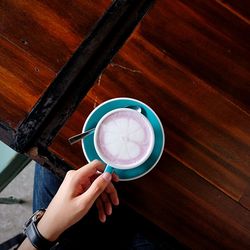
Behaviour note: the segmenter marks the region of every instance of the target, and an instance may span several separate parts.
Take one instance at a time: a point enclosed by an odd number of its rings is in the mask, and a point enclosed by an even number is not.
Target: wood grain
[[[90,31],[92,27],[104,12],[109,5],[111,1],[105,0],[99,1],[98,8],[94,5],[93,1],[75,1],[72,4],[67,1],[42,1],[30,0],[26,1],[16,0],[4,0],[0,2],[0,103],[0,121],[3,121],[15,130],[28,114],[55,77],[57,73],[67,61],[80,43]]]
[[[143,37],[168,56],[182,64],[199,77],[207,81],[213,87],[220,91],[238,105],[248,112],[250,107],[249,98],[250,93],[249,87],[250,83],[249,66],[250,52],[249,48],[250,40],[249,41],[250,26],[245,22],[219,4],[214,1],[160,1],[152,10],[150,14],[144,20],[140,31]]]
[[[4,38],[0,36],[0,120],[8,124],[11,128],[16,128],[31,110],[34,104],[39,98],[55,76],[55,73],[52,71],[44,64],[30,55],[25,53]]]
[[[250,230],[249,226],[250,220],[250,213],[237,203],[209,184],[202,178],[198,176],[179,162],[167,154],[165,154],[160,161],[156,168],[142,179],[127,183],[119,183],[119,189],[123,199],[135,209],[143,214],[169,233],[176,236],[177,239],[192,249],[249,249],[250,245]]]
[[[250,24],[250,4],[248,0],[244,0],[239,2],[240,1],[228,0],[227,1],[221,0],[216,0],[216,1],[229,11],[231,12],[238,17],[243,20],[247,23]]]
[[[60,70],[90,30],[94,24],[100,17],[111,2],[110,0],[102,0],[98,2],[98,8],[94,5],[93,1],[74,1],[73,3],[66,1],[60,1],[56,0],[48,1],[29,0],[25,1],[19,0],[2,0],[0,8],[0,14],[1,18],[0,33],[10,41],[40,60],[44,62],[51,69],[56,72]]]
[[[166,135],[166,144],[162,158],[154,170],[143,178],[127,183],[120,183],[121,198],[136,210],[182,242],[194,249],[248,249],[250,245],[250,201],[249,194],[250,172],[250,119],[249,108],[250,92],[249,28],[246,16],[234,3],[230,4],[230,10],[220,1],[165,1],[157,2],[107,68],[100,76],[93,87],[51,145],[50,150],[59,155],[76,168],[85,163],[80,143],[72,146],[66,142],[69,137],[80,132],[87,115],[99,104],[111,98],[125,96],[136,98],[146,103],[154,109],[162,121]]]
[[[240,201],[239,201],[242,206],[248,208],[250,211],[249,207],[250,209],[250,184],[248,181],[248,185],[245,189],[244,192],[241,197]]]
[[[153,108],[162,122],[166,136],[166,142],[162,158],[155,168],[143,178],[133,181],[118,184],[122,200],[137,211],[190,248],[199,249],[250,249],[250,153],[250,46],[249,5],[248,1],[197,0],[191,1],[184,0],[172,1],[156,1],[150,12],[146,15],[133,34],[109,65],[101,74],[93,87],[59,133],[48,149],[52,153],[49,158],[54,159],[53,154],[76,169],[86,163],[80,143],[70,146],[67,138],[80,132],[89,113],[98,105],[111,98],[125,96],[139,99]],[[29,112],[53,79],[67,61],[94,24],[112,1],[98,1],[98,9],[95,2],[78,0],[73,2],[55,0],[49,1],[30,0],[26,1],[2,0],[0,7],[0,84],[0,120],[5,121],[11,128],[16,128]],[[46,165],[52,163],[47,159]]]
[[[23,153],[35,144],[43,147],[47,147],[55,137],[58,131],[72,114],[82,99],[88,92],[93,85],[98,76],[105,68],[133,31],[136,26],[140,21],[152,3],[152,0],[147,0],[136,2],[128,0],[123,2],[119,0],[113,3],[95,26],[88,37],[84,40],[53,81],[36,104],[28,116],[18,128],[13,146],[16,151]]]
[[[166,150],[182,161],[188,166],[222,190],[235,199],[239,200],[249,180],[249,137],[250,133],[249,128],[250,123],[248,114],[222,96],[220,93],[215,90],[181,66],[177,64],[154,47],[145,46],[145,41],[141,39],[131,38],[129,43],[127,44],[116,58],[115,63],[111,64],[100,80],[89,94],[93,102],[100,103],[110,98],[126,95],[132,97],[142,100],[150,105],[158,113],[162,120],[167,134],[172,135],[179,134],[179,141],[176,137],[171,140],[167,141]],[[133,57],[126,57],[133,54],[140,55],[140,59],[137,60]],[[164,100],[164,102],[159,102],[156,100]]]
[[[54,140],[49,148],[50,151],[62,158],[72,166],[72,167],[77,168],[86,164],[87,162],[83,154],[80,142],[72,145],[68,142],[68,138],[78,133],[81,133],[84,122],[89,113],[93,110],[93,100],[87,97],[86,96],[79,107],[68,120],[65,125],[60,131]]]

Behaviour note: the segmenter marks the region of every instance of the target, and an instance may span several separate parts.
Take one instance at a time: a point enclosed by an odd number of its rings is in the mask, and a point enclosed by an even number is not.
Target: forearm
[[[118,177],[107,172],[100,174],[98,173],[103,171],[104,165],[98,161],[93,161],[81,169],[68,171],[64,180],[56,194],[49,205],[46,211],[42,210],[38,210],[26,223],[27,227],[25,231],[27,235],[33,237],[32,243],[35,239],[34,245],[44,246],[49,246],[55,244],[60,235],[68,228],[84,217],[95,202],[97,202],[98,213],[101,222],[105,222],[107,215],[111,215],[112,211],[112,205],[118,205],[119,201],[117,193],[115,188],[111,182],[111,180],[118,181]],[[23,250],[36,249],[27,237],[18,249]]]
[[[18,250],[36,250],[36,249],[31,243],[27,237],[25,239],[19,247]]]

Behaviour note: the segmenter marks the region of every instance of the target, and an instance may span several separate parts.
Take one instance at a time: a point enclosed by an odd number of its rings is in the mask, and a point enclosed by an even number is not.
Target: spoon
[[[81,140],[86,136],[92,134],[90,133],[94,132],[95,128],[91,128],[93,129],[90,129],[82,133],[76,135],[69,138],[68,140],[71,145]],[[123,108],[129,108],[137,111],[141,113],[142,111],[141,107],[137,106],[127,106]]]
[[[91,128],[93,129],[90,129],[82,133],[76,135],[69,138],[68,140],[71,145],[79,141],[85,137],[86,136],[92,133],[95,129],[96,128]]]

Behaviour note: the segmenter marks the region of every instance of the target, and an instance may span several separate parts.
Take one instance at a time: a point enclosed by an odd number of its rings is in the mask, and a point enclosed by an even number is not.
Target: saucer
[[[95,127],[100,119],[108,112],[115,109],[124,107],[129,106],[140,106],[142,109],[142,114],[146,116],[150,122],[153,128],[156,138],[154,147],[152,152],[150,156],[144,163],[137,167],[130,169],[125,170],[115,169],[115,173],[119,176],[120,181],[126,181],[133,180],[139,178],[143,176],[152,170],[156,165],[160,159],[164,149],[165,137],[163,128],[162,124],[160,120],[156,114],[149,106],[142,102],[138,100],[130,98],[116,98],[106,101],[99,105],[90,113],[85,122],[83,127],[83,131],[85,131]],[[97,154],[94,145],[94,133],[91,133],[82,140],[82,146],[83,152],[88,162],[92,161],[95,159],[101,160]]]

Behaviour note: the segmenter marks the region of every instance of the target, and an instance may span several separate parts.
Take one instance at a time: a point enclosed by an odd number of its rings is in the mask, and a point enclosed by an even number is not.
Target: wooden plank
[[[186,136],[178,147],[171,145],[167,145],[168,150],[177,156],[185,159],[187,163],[190,159],[193,164],[186,164],[208,179],[214,175],[214,184],[218,186],[223,185],[229,195],[238,200],[248,180],[250,171],[249,166],[250,133],[249,128],[250,123],[249,116],[239,108],[225,98],[218,92],[209,87],[205,82],[186,71],[181,65],[177,64],[172,60],[164,56],[162,52],[152,47],[142,39],[131,39],[129,44],[121,51],[116,65],[123,65],[123,68],[119,67],[110,66],[109,71],[105,72],[107,79],[103,75],[101,85],[93,89],[92,95],[101,98],[101,95],[107,98],[112,96],[106,91],[112,88],[113,95],[121,96],[124,90],[130,96],[134,96],[147,102],[157,111],[162,118],[165,127],[170,127],[171,123],[181,134]],[[199,157],[201,162],[195,160],[198,152],[194,153],[191,149],[193,141],[198,144],[193,146],[198,150],[201,155],[209,157],[207,159]],[[216,173],[220,173],[223,168],[226,172],[223,178],[220,174],[215,178]],[[212,166],[218,165],[214,170],[210,167],[211,163],[208,159],[214,159]],[[191,151],[187,151],[187,147],[183,143],[188,143]],[[133,53],[137,54],[136,58],[129,56]],[[142,73],[135,73],[131,70],[135,69]],[[239,186],[235,183],[240,183],[241,188],[239,193]],[[233,190],[232,185],[236,189],[230,193],[229,190]],[[156,100],[164,100],[164,102],[159,102]],[[147,88],[151,90],[146,92]],[[225,179],[225,185],[222,184]],[[204,173],[200,172],[201,168]],[[234,179],[237,175],[239,178]],[[193,154],[194,158],[191,160]]]
[[[92,100],[92,108],[89,100],[82,103],[82,111],[85,107],[89,113],[95,105],[111,98],[125,95],[140,99],[152,106],[162,119],[168,138],[166,145],[166,150],[190,168],[234,199],[239,202],[249,180],[250,168],[249,163],[250,137],[250,124],[249,115],[218,92],[210,87],[207,83],[198,78],[156,48],[139,37],[132,37],[116,58],[89,93],[89,96]],[[65,128],[60,136],[62,145],[73,133],[73,127],[79,117],[72,119]],[[87,114],[85,110],[80,120],[82,125]],[[75,129],[75,134],[81,130],[80,125]],[[136,58],[130,55],[137,55]]]
[[[2,37],[0,35],[0,121],[3,121],[11,127],[11,128],[16,129],[17,127],[23,120],[31,110],[33,106],[40,97],[55,76],[55,74],[42,63],[29,54],[24,52]]]
[[[171,1],[167,0],[158,2],[143,21],[139,31],[142,36],[160,50],[170,57],[182,64],[191,71],[202,79],[206,80],[209,84],[225,95],[247,112],[249,112],[250,103],[249,64],[250,52],[249,48],[250,40],[250,26],[245,22],[219,4],[213,1]]]
[[[123,183],[119,183],[118,187],[122,198],[134,209],[172,235],[192,249],[249,249],[250,245],[250,212],[215,188],[169,155],[165,154],[160,161],[160,164],[147,175],[142,178],[135,181]]]
[[[243,20],[247,23],[250,24],[250,2],[247,0],[236,1],[234,0],[229,0],[225,1],[221,0],[216,0],[216,1],[229,11],[231,12]]]
[[[242,203],[242,206],[248,208],[250,212],[250,183],[248,183],[248,185],[244,191],[245,192],[241,195],[243,196],[241,197],[239,202],[240,202],[241,205]]]
[[[1,141],[8,145],[10,145],[12,142],[14,137],[15,131],[12,129],[6,124],[2,122],[0,122],[0,129]]]
[[[0,34],[4,36],[9,40],[38,59],[42,61],[51,69],[57,73],[67,61],[94,24],[104,12],[111,2],[110,0],[99,0],[97,6],[91,1],[76,1],[72,2],[55,0],[47,1],[29,0],[25,1],[19,0],[2,0],[0,6],[0,14],[1,18],[0,23]]]
[[[86,96],[77,109],[73,114],[68,120],[63,128],[59,132],[53,141],[49,148],[50,151],[62,158],[69,164],[76,169],[86,164],[87,162],[83,154],[80,142],[72,145],[68,142],[68,138],[82,131],[82,127],[87,116],[93,109],[93,100],[87,96]]]
[[[48,9],[56,14],[60,19],[59,23],[63,21],[65,25],[65,22],[73,33],[78,35],[82,38],[89,34],[92,29],[94,24],[98,21],[111,4],[113,2],[110,0],[99,0],[98,3],[93,1],[87,0],[68,1],[56,0],[43,0],[42,2]],[[65,27],[62,28],[65,29]]]
[[[153,171],[139,180],[118,184],[122,200],[136,210],[186,245],[194,249],[250,249],[250,208],[249,203],[250,163],[250,126],[249,103],[250,98],[249,77],[249,46],[247,34],[249,28],[246,22],[219,4],[207,1],[165,1],[157,2],[124,46],[96,82],[94,86],[50,146],[50,150],[59,155],[76,168],[85,163],[80,143],[70,146],[66,140],[71,136],[80,132],[87,115],[99,104],[111,98],[125,96],[139,99],[151,106],[161,118],[166,136],[166,144],[162,158]]]
[[[207,35],[218,32],[218,43],[222,43],[221,42],[220,36],[233,40],[232,44],[233,43],[238,44],[238,46],[249,49],[250,47],[249,43],[250,39],[248,35],[243,32],[250,32],[249,23],[241,18],[234,12],[227,9],[222,5],[220,0],[214,0],[208,2],[204,0],[200,1],[199,0],[195,0],[190,3],[190,1],[184,0],[180,0],[180,5],[187,14],[188,12],[190,16],[193,19],[190,23],[200,20],[202,24],[194,26],[197,29],[202,26],[207,30],[202,33]],[[247,8],[249,5],[249,3],[247,4],[243,1],[241,5]],[[217,38],[215,35],[215,37],[211,36],[210,38],[211,40]]]
[[[54,80],[47,89],[42,98],[37,102],[32,111],[19,127],[17,131],[14,145],[14,149],[19,152],[24,152],[30,148],[33,144],[38,144],[44,147],[50,144],[53,139],[63,125],[92,86],[95,80],[102,71],[108,64],[112,58],[124,43],[145,14],[148,9],[152,4],[152,0],[147,0],[136,2],[128,0],[123,2],[119,0],[113,3],[105,14],[98,22],[93,30],[80,46]]]
[[[57,176],[63,180],[67,171],[72,170],[72,167],[63,160],[65,159],[58,157],[60,156],[55,155],[48,150],[47,148],[34,146],[33,147],[29,149],[29,150],[26,154],[28,157],[46,168],[50,170]]]
[[[82,118],[80,119],[81,110],[77,112],[76,118],[71,120],[61,132],[61,148],[65,148],[69,152],[69,145],[62,147],[64,137],[64,145],[65,140],[74,134],[74,125],[75,127],[75,134],[80,132],[81,126],[86,118],[88,110],[89,113],[96,104],[113,97],[124,96],[124,93],[129,96],[138,98],[150,104],[162,118],[167,135],[173,140],[166,141],[166,147],[169,152],[182,161],[189,167],[221,189],[236,200],[239,200],[249,179],[249,142],[247,138],[249,127],[249,123],[248,116],[230,102],[229,102],[198,79],[194,80],[186,78],[185,73],[173,68],[166,63],[155,65],[157,59],[144,48],[140,48],[146,52],[147,58],[141,57],[138,61],[134,58],[128,61],[121,60],[115,65],[123,65],[122,68],[118,66],[110,66],[108,71],[103,74],[101,80],[89,94],[92,100],[92,107],[89,100],[87,106],[85,101],[81,109],[86,108]],[[237,125],[239,130],[243,132],[242,136],[236,135],[239,138],[230,138],[234,135],[234,130],[228,128],[230,124],[234,127]],[[129,50],[127,46],[123,54],[129,54],[133,51],[138,55],[143,54],[133,46]],[[236,118],[234,126],[232,123],[230,117],[233,113]],[[148,93],[142,91],[147,88],[152,90]],[[156,102],[160,98],[165,99],[165,102]],[[76,125],[77,118],[81,125]],[[135,69],[143,73],[133,72]],[[147,75],[150,70],[152,75]],[[81,148],[75,151],[81,152]],[[108,90],[112,88],[112,93]],[[218,105],[222,109],[217,109]],[[192,84],[195,80],[196,84]]]
[[[229,198],[222,192],[218,190],[201,177],[194,173],[185,166],[171,156],[166,154],[167,150],[176,139],[177,142],[177,137],[173,138],[173,132],[166,128],[167,142],[166,149],[162,158],[153,171],[144,177],[135,181],[123,183],[118,186],[122,199],[134,209],[188,246],[194,248],[211,248],[215,249],[231,247],[247,248],[250,244],[249,237],[249,229],[250,212]],[[52,146],[56,154],[59,154],[76,167],[82,166],[85,162],[80,143],[71,146],[66,142],[67,136],[73,135],[74,131],[80,132],[84,120],[90,111],[94,108],[96,100],[88,98],[85,99],[81,106],[68,122],[67,126],[63,129]],[[65,145],[62,152],[61,142]],[[210,166],[204,166],[204,168],[213,166],[210,161]]]

